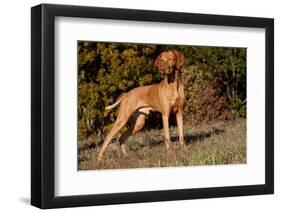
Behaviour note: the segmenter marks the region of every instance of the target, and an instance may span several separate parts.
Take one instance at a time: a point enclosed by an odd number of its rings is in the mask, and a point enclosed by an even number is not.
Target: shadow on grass
[[[224,132],[224,130],[217,128],[207,132],[201,132],[190,134],[188,134],[184,135],[184,142],[187,144],[203,141],[206,139],[211,137],[215,135],[218,135]],[[163,139],[161,137],[161,140],[153,140],[150,144],[150,145],[155,146],[160,144],[163,143]],[[172,143],[178,142],[179,140],[178,134],[177,136],[172,136],[170,139]]]
[[[190,134],[188,134],[184,135],[184,140],[186,144],[198,142],[202,141],[215,135],[218,135],[224,132],[224,130],[217,128],[207,132],[201,132]],[[79,153],[85,151],[94,150],[100,145],[98,145],[94,142],[93,142],[89,144],[85,144],[77,149]],[[156,140],[151,139],[151,140],[149,143],[150,146],[156,146],[163,143],[163,139],[161,136],[158,141],[158,139]],[[177,136],[173,136],[169,139],[172,140],[170,141],[174,143],[179,141],[179,137]],[[116,140],[113,140],[112,143],[115,141],[116,143]]]
[[[202,141],[206,139],[212,137],[210,136],[218,135],[224,132],[225,131],[221,129],[217,129],[217,128],[211,131],[207,132],[205,132],[197,133],[189,135],[185,135],[184,138],[185,143],[192,143]],[[173,142],[178,140],[178,137],[174,137],[174,139],[171,139]]]

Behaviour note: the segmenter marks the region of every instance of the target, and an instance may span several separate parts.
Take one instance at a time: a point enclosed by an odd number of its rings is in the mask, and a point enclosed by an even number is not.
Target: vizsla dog
[[[131,126],[120,136],[119,141],[123,155],[127,154],[124,144],[128,137],[141,129],[144,125],[146,115],[148,115],[150,111],[156,111],[161,113],[162,117],[164,132],[164,139],[166,148],[168,151],[171,147],[169,131],[169,116],[171,112],[175,113],[179,132],[179,141],[182,146],[184,144],[182,115],[185,101],[184,90],[184,85],[181,78],[181,72],[180,70],[184,62],[184,56],[177,51],[170,50],[161,53],[157,58],[155,64],[161,74],[166,77],[160,83],[147,86],[138,87],[120,96],[115,103],[107,107],[106,110],[109,110],[119,105],[120,107],[116,122],[108,135],[105,139],[98,157],[98,161],[100,161],[106,149],[114,135],[125,125],[129,118],[131,118]]]

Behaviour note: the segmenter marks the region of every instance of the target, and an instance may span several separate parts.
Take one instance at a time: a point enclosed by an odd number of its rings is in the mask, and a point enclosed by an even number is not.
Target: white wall
[[[29,206],[30,186],[30,7],[42,2],[36,0],[22,1],[1,1],[1,9],[0,57],[1,63],[0,70],[1,74],[0,81],[0,92],[2,100],[0,106],[1,143],[0,156],[1,167],[0,184],[0,206],[1,212],[10,212],[14,211],[29,212],[35,212],[40,211],[33,207]],[[281,39],[281,27],[280,23],[281,19],[280,7],[277,1],[268,0],[266,1],[255,1],[237,0],[233,1],[219,0],[208,0],[204,1],[200,0],[193,1],[183,0],[163,1],[157,0],[153,1],[149,0],[136,1],[128,0],[119,1],[109,0],[105,1],[83,0],[78,1],[70,0],[51,1],[45,0],[44,3],[75,4],[97,6],[160,10],[216,14],[268,17],[275,17],[275,71],[275,119],[275,129],[276,133],[275,138],[275,195],[258,196],[181,201],[154,203],[77,208],[67,209],[68,212],[88,212],[92,211],[107,212],[115,211],[124,213],[133,211],[144,212],[152,210],[154,211],[167,212],[175,211],[180,212],[236,212],[276,212],[280,205],[281,191],[281,170],[280,166],[281,158],[281,147],[279,142],[281,138],[280,129],[281,125],[280,115],[281,101],[280,103],[281,79],[280,71],[281,65],[279,59],[281,52],[280,37]],[[50,211],[65,212],[65,209],[52,210]]]

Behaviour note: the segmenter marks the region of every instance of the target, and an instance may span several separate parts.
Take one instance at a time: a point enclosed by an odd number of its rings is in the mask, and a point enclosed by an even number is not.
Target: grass
[[[148,131],[142,131],[131,136],[126,143],[128,155],[123,157],[118,141],[114,140],[109,146],[101,162],[97,162],[97,157],[100,147],[95,145],[95,143],[79,143],[78,164],[80,170],[107,169],[136,168],[159,167],[191,166],[204,165],[233,164],[241,164],[246,163],[246,120],[241,119],[234,121],[222,122],[197,126],[184,126],[184,132],[186,145],[182,148],[178,142],[178,133],[176,127],[170,128],[171,141],[175,151],[167,152],[163,141],[162,130],[153,129]]]

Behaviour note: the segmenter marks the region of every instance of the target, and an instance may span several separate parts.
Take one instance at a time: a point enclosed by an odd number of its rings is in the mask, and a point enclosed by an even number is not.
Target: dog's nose
[[[164,64],[161,64],[162,68],[166,70],[167,68],[168,70],[168,67],[166,63],[162,63]]]

